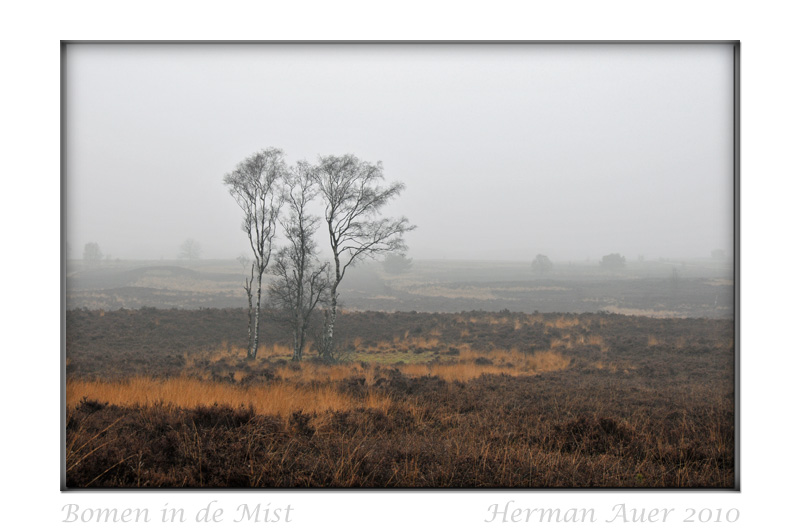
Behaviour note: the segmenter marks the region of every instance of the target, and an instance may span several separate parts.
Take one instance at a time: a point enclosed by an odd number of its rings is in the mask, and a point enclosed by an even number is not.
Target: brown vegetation
[[[509,313],[417,314],[345,313],[341,318],[342,348],[348,352],[348,362],[332,365],[321,364],[312,356],[300,363],[290,361],[291,349],[279,342],[281,329],[271,325],[257,360],[248,361],[240,333],[242,312],[236,310],[166,311],[146,310],[110,312],[69,311],[67,317],[67,487],[733,487],[734,446],[733,327],[729,321],[690,319],[654,319],[604,314],[515,314]]]

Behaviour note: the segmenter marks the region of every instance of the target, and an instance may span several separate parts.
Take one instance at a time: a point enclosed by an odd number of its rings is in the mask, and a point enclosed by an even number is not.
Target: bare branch
[[[249,358],[255,358],[258,347],[259,319],[262,301],[262,279],[272,256],[279,214],[283,199],[281,183],[286,171],[282,150],[275,148],[268,148],[255,153],[238,164],[234,171],[225,175],[223,181],[230,193],[243,213],[242,231],[246,233],[254,259],[251,270],[251,278],[246,283],[246,290],[252,302],[253,281],[256,281],[255,304],[249,303],[252,309]]]
[[[316,257],[317,251],[313,236],[319,225],[319,218],[310,214],[308,208],[316,193],[313,176],[313,168],[305,162],[300,162],[285,174],[284,200],[289,210],[288,215],[279,221],[288,243],[277,253],[271,272],[276,277],[270,286],[270,293],[274,301],[286,312],[287,318],[293,329],[294,359],[298,360],[302,358],[303,348],[311,314],[328,287],[327,265],[319,262]]]
[[[332,356],[334,326],[336,317],[337,289],[349,267],[361,259],[383,253],[404,251],[406,247],[403,237],[405,233],[415,228],[405,217],[397,219],[379,217],[381,209],[405,189],[403,183],[393,183],[383,187],[383,167],[380,162],[373,164],[360,160],[352,154],[322,157],[314,171],[314,178],[325,206],[325,220],[328,230],[329,241],[333,256],[333,276],[330,286],[329,309],[326,313],[328,319],[325,340],[327,345],[324,350],[326,356]]]

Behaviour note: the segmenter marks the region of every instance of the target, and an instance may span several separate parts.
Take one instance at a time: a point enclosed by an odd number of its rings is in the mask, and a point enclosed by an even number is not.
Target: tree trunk
[[[293,345],[294,349],[293,354],[293,361],[302,361],[302,356],[303,342],[302,333],[299,329],[298,322],[295,326],[293,337]]]
[[[248,336],[247,357],[250,358],[252,353],[253,324],[254,310],[252,303],[252,297],[253,296],[249,295],[248,300],[249,305],[248,310]]]
[[[301,262],[297,270],[297,286],[296,284],[297,293],[293,302],[294,308],[292,308],[293,317],[293,346],[294,350],[292,359],[295,361],[301,361],[304,338],[305,325],[304,320],[303,306],[304,298],[304,288],[303,284],[304,280],[304,271],[305,265],[303,256],[301,256]]]
[[[302,361],[303,353],[305,346],[306,335],[307,327],[307,320],[304,320],[302,327],[300,327],[299,332],[299,339],[297,351],[298,353],[298,361]]]
[[[262,272],[259,272],[256,302],[254,313],[254,319],[252,339],[252,349],[248,357],[250,359],[256,359],[259,343],[260,306],[262,293]]]
[[[326,328],[324,338],[324,358],[330,361],[334,361],[334,332],[337,309],[338,286],[342,278],[342,274],[340,265],[339,252],[334,248],[335,279],[330,288],[331,299],[330,302],[330,312],[326,316]]]
[[[337,312],[337,294],[334,287],[331,291],[330,309],[326,319],[326,328],[324,340],[324,357],[329,360],[334,360],[334,331]]]
[[[254,277],[254,271],[251,266],[251,274],[249,280],[246,277],[244,288],[246,292],[248,300],[248,335],[247,356],[248,360],[251,357],[253,340],[253,320],[254,314],[253,301],[252,284]]]

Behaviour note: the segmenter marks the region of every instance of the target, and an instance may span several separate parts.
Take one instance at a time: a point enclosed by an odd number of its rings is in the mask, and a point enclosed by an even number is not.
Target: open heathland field
[[[734,298],[732,268],[727,262],[705,261],[684,262],[654,261],[633,262],[620,271],[608,271],[593,263],[558,263],[549,274],[536,273],[528,262],[416,261],[412,269],[401,274],[390,274],[377,262],[360,263],[340,285],[342,305],[353,310],[455,312],[472,310],[530,312],[605,312],[656,317],[689,317],[732,318]],[[110,309],[150,307],[165,309],[230,308],[247,306],[243,295],[241,266],[234,261],[144,262],[122,261],[91,268],[67,262],[67,309]]]
[[[340,363],[323,365],[311,350],[302,362],[291,362],[286,330],[276,315],[267,315],[262,346],[257,360],[245,360],[246,310],[145,310],[72,310],[67,312],[66,407],[66,483],[71,487],[734,487],[734,328],[731,320],[695,319],[660,319],[612,314],[542,314],[467,312],[454,314],[347,312],[340,317]]]

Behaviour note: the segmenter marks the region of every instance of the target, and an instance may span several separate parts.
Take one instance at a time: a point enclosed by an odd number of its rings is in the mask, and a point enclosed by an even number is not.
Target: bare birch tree
[[[277,222],[282,200],[281,180],[286,171],[282,150],[275,148],[268,148],[255,153],[238,164],[235,170],[224,176],[223,182],[243,212],[242,228],[248,237],[253,256],[250,278],[245,280],[245,288],[249,301],[249,310],[248,359],[255,359],[258,350],[260,321],[262,301],[262,278],[269,265],[276,233]],[[255,282],[255,297],[253,297],[253,286]]]
[[[406,247],[403,237],[406,232],[415,229],[405,217],[397,219],[379,217],[381,209],[392,199],[402,192],[404,185],[397,182],[382,186],[384,180],[382,163],[373,164],[360,160],[352,154],[321,158],[313,173],[326,208],[324,215],[333,257],[333,269],[329,293],[328,307],[325,313],[325,331],[323,336],[322,355],[326,360],[334,360],[337,355],[335,351],[335,327],[337,315],[338,289],[349,267],[361,259],[383,253],[404,251]]]
[[[314,234],[319,226],[319,217],[310,214],[309,207],[316,193],[312,167],[307,162],[300,162],[288,172],[286,180],[285,202],[289,211],[287,216],[281,222],[288,244],[277,253],[271,271],[276,278],[270,285],[270,297],[285,311],[293,332],[293,360],[301,361],[312,312],[323,297],[328,287],[327,264],[318,262]]]

